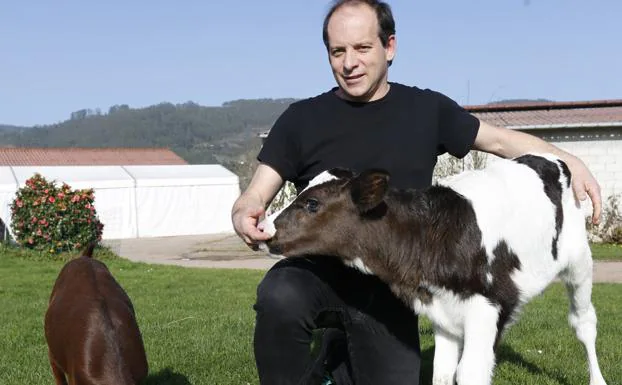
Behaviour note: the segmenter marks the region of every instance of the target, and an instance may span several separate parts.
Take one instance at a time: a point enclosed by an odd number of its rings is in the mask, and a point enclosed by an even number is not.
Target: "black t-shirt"
[[[346,101],[335,94],[336,88],[315,97],[292,103],[274,124],[258,156],[259,161],[275,169],[283,179],[291,181],[300,192],[317,173],[335,167],[344,167],[360,172],[367,168],[380,168],[389,171],[391,185],[401,188],[422,188],[430,185],[437,156],[446,152],[460,158],[468,154],[475,139],[479,126],[479,120],[470,114],[451,99],[438,92],[411,87],[396,83],[390,83],[390,90],[382,99],[365,103]]]

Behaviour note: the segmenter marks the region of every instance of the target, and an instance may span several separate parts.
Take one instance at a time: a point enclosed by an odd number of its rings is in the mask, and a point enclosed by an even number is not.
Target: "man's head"
[[[366,102],[375,100],[384,96],[388,89],[388,67],[394,58],[396,42],[395,37],[395,24],[389,4],[376,0],[338,0],[330,9],[324,21],[323,36],[333,74],[340,88],[340,96],[349,100]]]

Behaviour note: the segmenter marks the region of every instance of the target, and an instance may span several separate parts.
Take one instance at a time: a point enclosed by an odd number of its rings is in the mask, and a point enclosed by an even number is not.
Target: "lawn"
[[[622,244],[592,244],[591,247],[594,260],[609,261],[622,261]]]
[[[148,265],[107,256],[105,262],[133,300],[144,339],[150,366],[149,384],[188,385],[213,384],[224,385],[228,384],[245,385],[258,383],[252,354],[253,310],[256,286],[263,275],[262,271],[201,269]],[[0,257],[0,384],[54,384],[47,360],[43,328],[43,317],[51,288],[63,261],[44,261],[37,258],[17,258],[12,250],[1,249]],[[562,285],[555,284],[528,307],[520,322],[512,328],[502,344],[494,384],[542,384],[571,385],[588,383],[587,367],[582,348],[569,328],[566,317],[568,304]],[[622,331],[622,310],[618,304],[622,294],[622,284],[595,284],[594,301],[599,317],[599,338],[597,347],[603,372],[610,385],[622,383],[622,366],[618,362],[622,356],[622,346],[619,341]],[[424,319],[421,323],[423,359],[423,384],[430,384],[433,350],[432,331],[428,322]]]

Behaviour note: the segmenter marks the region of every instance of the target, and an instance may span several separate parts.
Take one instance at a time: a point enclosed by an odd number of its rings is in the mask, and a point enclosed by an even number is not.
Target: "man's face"
[[[340,86],[341,96],[349,100],[366,102],[378,99],[385,95],[387,88],[387,74],[388,66],[387,61],[392,60],[395,52],[395,37],[391,36],[388,41],[387,47],[383,47],[378,33],[379,27],[376,15],[372,8],[363,4],[341,6],[330,18],[327,28],[329,46],[328,51],[329,59],[335,79]]]

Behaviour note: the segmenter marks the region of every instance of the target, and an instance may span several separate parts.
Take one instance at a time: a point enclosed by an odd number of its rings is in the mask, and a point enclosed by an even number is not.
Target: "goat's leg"
[[[433,385],[454,385],[456,372],[460,356],[461,342],[459,339],[446,333],[438,327],[435,327],[435,348],[433,366]]]
[[[458,385],[490,385],[492,382],[492,377],[495,364],[494,344],[496,338],[499,313],[498,307],[491,305],[485,297],[477,295],[473,297],[465,315],[464,346],[461,358],[457,370],[457,381]]]
[[[54,376],[55,382],[56,385],[67,385],[67,381],[64,373],[62,369],[57,365],[52,356],[50,352],[48,352],[49,359],[52,372],[53,376]]]
[[[569,299],[570,307],[568,320],[572,328],[573,328],[578,339],[584,346],[588,362],[590,378],[590,385],[606,385],[599,366],[596,350],[597,322],[597,318],[595,310],[591,301],[592,285],[592,271],[593,263],[591,257],[591,253],[587,245],[583,256],[576,261],[569,267],[567,272],[561,278],[565,283]]]

